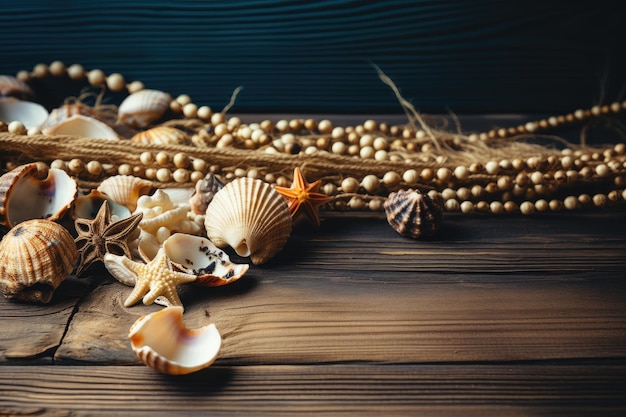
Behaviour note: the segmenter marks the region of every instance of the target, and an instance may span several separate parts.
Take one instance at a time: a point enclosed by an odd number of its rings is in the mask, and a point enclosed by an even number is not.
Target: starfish
[[[76,276],[80,276],[89,266],[98,261],[103,261],[104,255],[108,252],[120,255],[123,254],[130,257],[130,250],[128,244],[128,240],[137,227],[142,218],[143,214],[139,213],[117,221],[111,222],[110,210],[106,199],[101,206],[97,214],[93,220],[80,218],[77,218],[74,223],[78,236],[75,240],[79,253],[79,261],[76,272]]]
[[[183,306],[176,289],[179,284],[191,282],[198,278],[194,275],[172,270],[167,257],[163,248],[160,248],[154,259],[146,264],[134,261],[127,257],[107,253],[104,258],[105,265],[111,274],[121,282],[127,285],[134,285],[134,289],[125,301],[124,306],[129,307],[135,304],[143,297],[143,303],[147,305],[152,303],[160,297],[167,301],[166,305],[177,306]]]
[[[321,179],[309,184],[305,179],[300,169],[297,166],[294,170],[293,182],[290,188],[275,186],[276,191],[286,198],[292,218],[295,218],[302,213],[300,209],[304,209],[304,214],[313,222],[316,227],[320,227],[319,211],[319,207],[331,200],[332,198],[318,191],[321,185]]]

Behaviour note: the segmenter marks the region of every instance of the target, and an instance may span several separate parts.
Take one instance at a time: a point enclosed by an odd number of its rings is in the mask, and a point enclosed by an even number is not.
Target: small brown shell
[[[197,329],[188,329],[183,323],[183,308],[179,306],[170,306],[156,312],[140,317],[131,327],[129,331],[129,337],[132,349],[142,363],[151,368],[163,373],[175,375],[187,374],[201,370],[211,365],[217,357],[221,348],[222,340],[218,330],[213,323]]]
[[[192,213],[199,215],[204,215],[208,206],[217,192],[224,187],[224,184],[219,181],[213,174],[210,173],[196,183],[194,192],[189,201]]]
[[[162,117],[168,109],[172,98],[169,94],[158,90],[144,89],[129,95],[123,100],[118,109],[118,122],[134,128],[143,128]]]
[[[149,193],[152,189],[152,183],[148,180],[130,175],[116,175],[103,180],[97,188],[97,190],[105,194],[118,204],[124,205],[131,210],[131,212],[135,210],[137,206],[137,201],[141,196]]]
[[[234,180],[216,193],[206,212],[205,219],[205,227],[209,238],[217,247],[231,246],[239,256],[250,257],[251,261],[256,265],[266,262],[280,251],[286,243],[292,230],[292,219],[285,199],[267,183],[263,181],[246,177],[242,177]]]
[[[0,75],[0,96],[11,96],[24,99],[34,96],[32,89],[24,82],[13,76],[5,75]]]
[[[158,126],[135,134],[131,139],[132,142],[146,144],[169,145],[183,145],[188,143],[189,139],[186,133],[181,130],[167,126]]]
[[[440,201],[433,199],[417,190],[409,189],[390,193],[384,207],[389,224],[401,235],[414,238],[431,236],[435,234],[439,228],[441,223],[443,210]]]
[[[63,226],[49,220],[35,219],[23,222],[11,229],[0,242],[0,288],[5,297],[25,301],[47,303],[51,300],[53,293],[60,284],[71,272],[79,256],[73,237]]]
[[[78,194],[77,183],[62,170],[52,168],[48,170],[48,175],[46,179],[40,180],[37,164],[32,163],[19,166],[0,177],[0,225],[10,227],[22,221],[38,218],[52,220],[58,220],[70,209]]]

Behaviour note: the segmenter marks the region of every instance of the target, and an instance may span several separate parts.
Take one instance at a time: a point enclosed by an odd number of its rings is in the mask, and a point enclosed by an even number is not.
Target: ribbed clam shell
[[[179,129],[167,126],[158,126],[135,134],[131,139],[132,142],[147,144],[170,145],[180,145],[187,144],[189,139],[186,133]]]
[[[134,128],[145,128],[151,123],[162,117],[169,108],[171,100],[171,96],[164,92],[158,90],[144,89],[129,95],[123,100],[118,109],[118,122]]]
[[[76,114],[53,125],[43,128],[42,131],[45,135],[60,135],[77,136],[86,138],[103,139],[108,139],[115,140],[119,139],[119,135],[110,126],[103,122],[92,117]]]
[[[14,98],[2,98],[0,101],[0,120],[9,123],[13,121],[20,121],[27,129],[34,128],[40,128],[43,124],[48,116],[48,112],[44,107],[37,103],[26,101],[18,100]]]
[[[217,357],[221,348],[221,336],[213,323],[198,329],[188,329],[183,322],[183,308],[175,305],[141,317],[131,326],[129,333],[132,348],[140,361],[149,367],[163,373],[175,375],[187,374],[201,370],[211,365]]]
[[[289,210],[284,198],[273,189],[269,184],[257,179],[244,177],[233,180],[216,193],[206,212],[205,219],[205,227],[209,238],[217,247],[231,246],[239,256],[245,257],[249,256],[252,262],[257,265],[268,261],[282,249],[288,240],[292,227],[292,222]]]
[[[399,190],[398,192],[390,193],[384,207],[389,224],[400,234],[414,238],[431,236],[435,234],[441,225],[443,211],[441,203],[437,200],[433,199],[417,190],[410,189],[408,190]]]
[[[250,267],[246,264],[237,264],[233,263],[225,252],[217,247],[210,241],[204,237],[181,233],[176,233],[167,238],[163,243],[163,248],[171,264],[174,268],[186,273],[192,274],[198,277],[194,283],[207,286],[221,286],[234,282],[243,276]]]
[[[105,194],[117,203],[126,206],[131,212],[135,210],[137,206],[137,201],[141,196],[149,193],[152,188],[152,184],[150,181],[130,175],[114,175],[102,181],[97,188],[97,190]]]
[[[18,299],[24,301],[47,303],[51,300],[53,293],[60,284],[71,272],[78,258],[78,252],[72,236],[63,226],[49,220],[35,219],[23,222],[11,229],[0,242],[0,288],[5,297]]]
[[[0,177],[0,224],[10,227],[26,220],[37,219],[59,220],[70,209],[78,194],[77,183],[62,170],[52,168],[48,170],[48,175],[46,179],[40,181],[36,162],[19,166]]]
[[[0,96],[11,96],[21,98],[25,98],[32,97],[34,94],[31,88],[24,82],[13,76],[5,75],[0,75]]]

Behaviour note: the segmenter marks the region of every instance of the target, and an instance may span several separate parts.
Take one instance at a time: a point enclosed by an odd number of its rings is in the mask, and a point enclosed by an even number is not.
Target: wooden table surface
[[[284,251],[266,265],[252,267],[242,280],[220,288],[180,287],[185,323],[191,328],[214,322],[224,337],[222,352],[213,367],[187,376],[164,376],[138,363],[127,340],[128,328],[140,315],[159,310],[160,306],[122,306],[131,289],[100,273],[89,279],[67,279],[47,307],[0,300],[0,415],[198,415],[200,411],[211,411],[211,416],[245,411],[257,415],[331,414],[360,415],[510,415],[622,415],[626,410],[626,279],[626,212],[569,213],[529,216],[446,215],[440,235],[432,240],[413,240],[399,236],[381,215],[350,216],[327,213],[318,232],[297,228]]]
[[[191,375],[174,377],[160,374],[140,364],[130,348],[128,330],[141,315],[161,309],[157,305],[124,307],[123,302],[132,289],[113,280],[103,268],[85,279],[67,278],[49,305],[23,304],[0,298],[0,415],[113,416],[231,415],[241,413],[270,416],[283,415],[496,415],[626,415],[626,213],[623,206],[617,210],[520,215],[446,214],[439,234],[433,239],[414,240],[398,235],[387,223],[383,214],[353,214],[324,212],[320,230],[303,227],[295,229],[286,248],[267,264],[252,267],[240,281],[219,288],[180,287],[185,323],[193,329],[214,322],[224,338],[222,350],[214,366]]]

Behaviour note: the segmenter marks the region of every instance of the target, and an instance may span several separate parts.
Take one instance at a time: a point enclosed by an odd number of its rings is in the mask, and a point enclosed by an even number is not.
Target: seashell
[[[81,195],[77,197],[72,210],[72,218],[94,219],[104,201],[107,201],[110,211],[111,218],[113,221],[131,216],[131,210],[126,206],[116,202],[109,196],[97,190],[92,190],[86,195]]]
[[[431,236],[435,234],[439,228],[442,220],[442,205],[440,201],[432,198],[428,195],[424,194],[417,190],[409,189],[390,193],[384,207],[389,224],[401,235],[414,238]]]
[[[66,135],[77,136],[87,138],[116,140],[120,139],[118,134],[109,126],[105,123],[97,119],[79,114],[77,114],[61,121],[56,124],[43,128],[42,131],[45,135]]]
[[[175,375],[187,374],[201,370],[211,365],[215,360],[221,348],[221,337],[215,325],[211,324],[197,329],[188,329],[183,322],[183,308],[179,306],[170,306],[156,312],[140,317],[130,328],[129,335],[131,346],[140,361],[149,367],[163,373]]]
[[[13,76],[5,75],[0,75],[0,96],[11,96],[21,98],[25,98],[34,96],[32,89],[24,82]]]
[[[77,183],[64,170],[50,168],[46,179],[40,180],[36,162],[19,166],[0,177],[0,224],[11,227],[25,220],[38,219],[59,220],[70,209],[76,198],[78,193]]]
[[[224,184],[219,181],[214,174],[210,173],[196,183],[194,192],[189,201],[192,212],[198,215],[204,215],[208,206],[217,192],[224,187]]]
[[[115,175],[103,180],[97,188],[97,190],[107,195],[114,201],[127,207],[133,212],[137,206],[137,201],[141,196],[149,193],[152,189],[152,182],[141,178],[130,175]]]
[[[173,187],[169,188],[162,188],[161,190],[168,195],[171,202],[175,205],[189,205],[189,201],[191,197],[193,192],[193,188],[187,187]]]
[[[244,177],[233,180],[216,193],[206,212],[205,219],[205,227],[209,238],[217,247],[231,246],[239,256],[250,257],[252,262],[257,265],[268,261],[282,249],[288,240],[292,227],[292,219],[285,199],[267,183],[257,179]]]
[[[0,120],[9,123],[13,121],[20,121],[27,129],[36,128],[40,128],[47,118],[48,116],[48,111],[42,106],[40,104],[28,101],[24,101],[13,98],[2,98],[0,101]]]
[[[55,290],[60,284],[71,272],[79,256],[73,237],[64,227],[52,221],[40,219],[34,219],[20,223],[9,231],[0,242],[0,289],[5,297],[32,302],[49,303]]]
[[[175,233],[163,242],[163,247],[172,267],[186,273],[195,275],[198,277],[195,283],[207,286],[220,286],[228,284],[237,280],[243,276],[249,268],[249,264],[236,264],[231,262],[227,254],[218,248],[206,238],[199,236],[180,233]]]
[[[135,134],[130,141],[145,144],[172,145],[183,145],[188,143],[188,135],[184,132],[182,130],[167,126],[158,126]]]
[[[78,115],[84,115],[82,116],[97,118],[94,110],[90,107],[84,104],[76,102],[78,103],[72,103],[64,104],[61,106],[52,110],[49,114],[47,118],[41,128],[48,128],[57,124],[73,116]]]
[[[124,99],[118,109],[118,122],[134,128],[145,128],[151,123],[162,117],[169,108],[172,99],[170,95],[164,92],[158,90],[144,89],[131,94]]]

